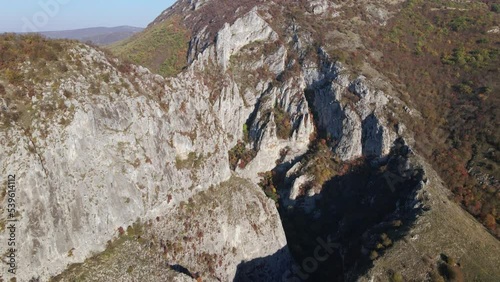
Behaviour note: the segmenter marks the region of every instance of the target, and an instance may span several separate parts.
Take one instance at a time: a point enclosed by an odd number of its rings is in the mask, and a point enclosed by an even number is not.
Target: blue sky
[[[144,27],[158,16],[163,11],[173,4],[176,0],[0,0],[0,32],[43,31],[75,29],[81,28],[103,26],[115,26],[126,25]]]

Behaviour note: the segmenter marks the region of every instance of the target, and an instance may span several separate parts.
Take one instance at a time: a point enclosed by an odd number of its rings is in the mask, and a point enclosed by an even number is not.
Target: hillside
[[[415,281],[499,281],[500,273],[498,154],[498,42],[499,6],[495,1],[337,1],[181,0],[162,13],[144,31],[102,50],[74,41],[54,41],[35,36],[0,36],[0,93],[3,106],[0,117],[0,169],[5,176],[14,171],[19,177],[20,212],[19,257],[20,280],[87,281],[155,281],[159,278],[176,281]],[[6,217],[2,214],[0,238],[7,238]]]
[[[186,55],[188,47],[189,31],[179,24],[179,19],[174,17],[155,26],[149,28],[135,35],[130,38],[113,44],[108,47],[115,55],[125,60],[148,67],[151,70],[164,76],[170,76],[178,74],[186,65]]]
[[[499,136],[497,131],[500,86],[497,80],[500,62],[497,31],[500,17],[493,4],[488,5],[480,1],[462,4],[446,3],[448,8],[433,4],[415,1],[415,5],[405,5],[400,16],[389,22],[388,26],[380,31],[380,36],[385,39],[373,47],[382,50],[388,61],[380,64],[379,68],[399,83],[406,84],[402,98],[414,105],[422,114],[422,122],[411,125],[416,137],[416,146],[421,154],[427,158],[446,183],[447,187],[454,193],[454,199],[486,226],[494,235],[499,236],[498,218],[500,185],[498,181],[500,169],[498,163]],[[400,32],[412,25],[412,32],[406,36]],[[408,60],[413,63],[411,68],[401,64],[400,60]]]

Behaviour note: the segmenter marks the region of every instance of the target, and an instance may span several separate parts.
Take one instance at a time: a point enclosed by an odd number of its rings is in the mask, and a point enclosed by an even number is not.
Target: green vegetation
[[[464,279],[464,275],[462,271],[453,258],[450,257],[443,254],[441,254],[441,260],[438,264],[438,273],[434,273],[431,275],[434,281],[446,281],[461,282],[465,281]]]
[[[305,170],[306,175],[314,176],[312,182],[310,183],[311,187],[321,187],[325,182],[329,180],[336,175],[340,169],[340,162],[328,145],[326,139],[321,139],[312,143],[310,150],[304,158],[303,163],[306,165]]]
[[[500,4],[498,3],[493,3],[491,6],[491,11],[498,13],[500,13]]]
[[[369,255],[370,260],[376,260],[379,256],[380,255],[376,252],[378,251],[372,250]]]
[[[165,76],[173,76],[180,72],[187,62],[186,58],[187,54],[189,35],[188,30],[181,25],[179,18],[174,17],[151,26],[142,32],[135,35],[128,39],[114,44],[109,47],[112,53],[125,60],[148,67],[151,70]]]
[[[236,145],[231,149],[230,149],[228,153],[230,166],[232,170],[235,170],[237,166],[242,169],[245,168],[248,163],[254,158],[256,154],[255,150],[247,148],[245,143],[241,141],[238,141]]]
[[[450,189],[454,192],[456,201],[461,204],[494,234],[500,237],[500,191],[497,186],[500,175],[499,151],[500,147],[500,133],[497,129],[500,100],[500,84],[498,78],[498,69],[500,65],[498,35],[486,32],[499,24],[495,4],[489,6],[479,1],[461,2],[412,0],[404,3],[400,12],[378,31],[361,31],[369,48],[381,51],[384,59],[379,61],[372,60],[377,69],[394,81],[402,82],[405,93],[399,96],[402,100],[418,109],[423,114],[423,119],[409,118],[403,122],[415,132],[417,151],[429,160]]]
[[[24,76],[20,71],[11,69],[7,69],[4,71],[4,75],[8,82],[15,85],[20,85],[24,79]]]
[[[466,16],[459,16],[452,19],[449,24],[450,29],[454,31],[462,31],[474,24],[474,21],[470,18]]]
[[[276,187],[274,183],[274,179],[276,176],[275,172],[270,171],[262,173],[258,173],[261,178],[259,185],[263,190],[268,197],[271,198],[277,205],[279,198],[279,196],[277,192]]]
[[[245,123],[243,126],[243,139],[246,144],[248,142],[250,137],[249,134],[248,125]]]
[[[453,49],[452,53],[448,55],[443,56],[442,60],[443,64],[456,65],[462,67],[466,67],[470,69],[484,68],[489,66],[491,62],[495,61],[497,59],[499,51],[498,49],[476,49],[467,51],[462,45],[461,47]]]
[[[284,110],[280,107],[276,105],[274,108],[273,113],[274,111],[274,117],[276,125],[276,131],[277,137],[281,139],[285,139],[285,140],[290,138],[292,133],[292,127],[291,118],[289,114]]]
[[[389,281],[392,282],[401,282],[405,281],[401,273],[397,272],[394,272],[390,277]]]

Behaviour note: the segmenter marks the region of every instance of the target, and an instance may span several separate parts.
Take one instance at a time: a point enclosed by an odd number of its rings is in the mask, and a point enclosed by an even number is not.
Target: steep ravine
[[[114,279],[125,281],[191,280],[214,281],[356,281],[386,281],[395,275],[424,282],[438,267],[443,253],[459,261],[467,278],[485,280],[500,276],[496,267],[500,259],[491,254],[500,253],[500,243],[449,200],[440,180],[430,166],[414,151],[412,134],[400,123],[396,126],[390,122],[401,114],[392,109],[406,107],[408,117],[414,111],[394,96],[390,80],[375,71],[366,76],[330,55],[301,22],[295,20],[276,22],[289,12],[272,1],[237,1],[191,1],[183,0],[164,12],[150,27],[171,18],[197,19],[195,26],[184,25],[192,33],[187,56],[188,65],[176,76],[164,78],[143,67],[130,65],[83,44],[65,42],[55,62],[27,61],[14,67],[27,78],[20,83],[10,83],[3,74],[0,79],[10,100],[3,102],[9,116],[21,112],[19,119],[0,127],[0,168],[2,175],[16,172],[19,201],[19,280],[26,281],[34,277],[46,282],[51,276],[56,281],[103,281]],[[328,17],[337,6],[327,1],[306,1],[311,7],[303,14]],[[328,255],[318,259],[316,248],[322,246]],[[267,175],[273,186],[260,188]],[[47,78],[36,76],[48,70],[53,74]],[[278,208],[264,193],[278,199]],[[1,230],[0,241],[6,239],[7,231]],[[481,260],[482,272],[473,262]],[[214,15],[212,22],[202,15]]]

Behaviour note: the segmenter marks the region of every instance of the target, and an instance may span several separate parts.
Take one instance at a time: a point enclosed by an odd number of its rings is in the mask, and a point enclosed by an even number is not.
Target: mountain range
[[[79,29],[71,30],[51,31],[39,32],[48,38],[55,39],[71,39],[78,40],[84,42],[90,42],[97,45],[106,45],[114,43],[128,38],[134,34],[139,32],[143,30],[143,28],[128,26],[120,26],[116,27],[98,27]]]

